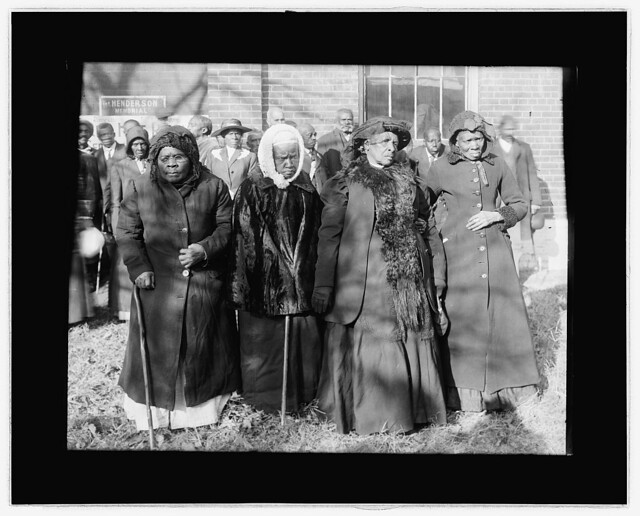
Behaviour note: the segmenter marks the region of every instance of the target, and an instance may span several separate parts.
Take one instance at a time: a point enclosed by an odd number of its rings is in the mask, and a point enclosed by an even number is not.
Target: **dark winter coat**
[[[372,190],[350,180],[341,173],[327,181],[322,193],[324,204],[322,215],[322,224],[319,237],[318,259],[315,280],[316,287],[334,287],[334,296],[335,302],[325,317],[326,321],[348,325],[356,320],[362,308],[370,243],[376,218],[375,201]],[[446,265],[441,241],[422,190],[416,185],[414,189],[414,216],[428,222],[424,233],[420,234],[416,230],[418,245],[426,292],[432,311],[437,314],[436,290],[442,290],[445,285],[445,273]]]
[[[349,142],[342,131],[335,127],[332,131],[320,137],[317,142],[317,149],[323,156],[325,160],[327,169],[327,175],[329,179],[343,168],[342,157],[342,153],[346,150],[349,145]]]
[[[182,347],[186,384],[184,389],[187,406],[195,406],[221,394],[232,392],[240,387],[236,329],[225,315],[223,282],[227,268],[232,204],[226,184],[209,173],[204,171],[193,188],[183,187],[180,191],[160,178],[155,183],[148,172],[132,180],[122,202],[116,234],[119,250],[133,282],[142,272],[153,271],[155,275],[155,289],[139,291],[144,313],[151,374],[152,405],[168,409],[174,408],[176,376]],[[129,397],[140,404],[145,402],[139,347],[139,326],[134,304],[132,308],[128,348],[119,382]],[[192,267],[190,274],[184,275],[185,270],[178,260],[179,250],[193,243],[203,245],[208,259]]]
[[[486,155],[482,162],[489,183],[485,185],[475,164],[450,154],[431,165],[427,182],[435,200],[442,192],[447,206],[448,214],[441,231],[447,262],[447,286],[445,304],[450,320],[450,331],[444,351],[445,379],[447,386],[485,391],[492,393],[503,388],[530,385],[539,382],[526,310],[513,258],[509,236],[506,230],[524,217],[528,210],[528,206],[506,162],[501,158],[491,154]],[[506,206],[500,209],[505,221],[474,232],[465,227],[470,217],[482,211],[494,211],[499,193]]]
[[[233,230],[231,260],[230,298],[234,308],[258,315],[273,316],[310,312],[317,252],[317,242],[321,211],[321,201],[306,172],[302,172],[286,189],[277,188],[272,179],[262,176],[258,168],[240,187],[234,201]]]

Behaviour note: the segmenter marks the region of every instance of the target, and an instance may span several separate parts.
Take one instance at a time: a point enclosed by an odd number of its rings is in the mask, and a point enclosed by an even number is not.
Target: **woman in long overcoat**
[[[275,412],[281,408],[285,326],[285,317],[289,316],[291,323],[288,363],[286,410],[296,410],[300,404],[310,402],[315,396],[319,374],[321,347],[321,332],[317,315],[312,312],[311,303],[321,209],[321,201],[308,175],[302,170],[304,146],[300,132],[286,124],[276,124],[266,131],[260,143],[258,153],[260,166],[240,187],[234,201],[230,296],[233,306],[238,309],[243,387],[242,393],[245,400],[260,410]]]
[[[334,422],[341,433],[409,432],[421,424],[446,422],[446,413],[438,353],[436,328],[440,320],[438,294],[445,288],[445,264],[441,241],[424,195],[407,160],[397,161],[397,154],[410,140],[409,123],[388,117],[376,117],[361,125],[353,134],[353,160],[326,183],[321,195],[324,205],[319,239],[313,305],[317,312],[325,313],[326,326],[321,375],[318,389],[319,409]]]
[[[506,230],[527,214],[528,206],[506,162],[490,152],[494,134],[493,127],[475,112],[466,111],[455,116],[450,127],[450,154],[432,164],[426,183],[436,199],[442,193],[449,212],[441,231],[447,262],[447,288],[444,302],[451,323],[443,351],[443,361],[449,408],[476,411],[513,408],[522,397],[534,394],[539,379],[527,314],[513,258],[509,236]],[[505,206],[498,208],[496,202],[499,194]]]
[[[233,314],[224,301],[224,284],[227,267],[232,205],[227,186],[199,163],[197,144],[192,134],[182,126],[166,126],[153,137],[149,154],[150,170],[131,182],[122,202],[116,234],[118,246],[132,281],[139,287],[147,340],[154,427],[168,426],[172,428],[191,427],[215,423],[232,392],[240,387],[237,338]],[[125,409],[130,419],[135,419],[139,430],[147,429],[144,406],[145,398],[140,349],[138,316],[133,308],[125,358],[119,382],[125,392]]]
[[[149,140],[147,131],[140,126],[133,126],[126,132],[126,157],[114,164],[110,170],[111,200],[111,221],[114,235],[117,227],[120,208],[124,193],[128,189],[131,182],[142,174],[148,171],[149,166],[147,159],[149,152]],[[112,259],[113,266],[111,270],[111,275],[109,289],[109,304],[111,315],[121,320],[128,320],[130,316],[130,309],[132,298],[132,283],[129,277],[128,272],[116,247]]]

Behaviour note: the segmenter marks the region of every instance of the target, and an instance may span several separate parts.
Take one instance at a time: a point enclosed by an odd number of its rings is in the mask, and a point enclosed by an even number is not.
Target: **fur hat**
[[[489,143],[495,141],[496,135],[495,130],[492,124],[488,123],[482,116],[472,111],[465,111],[454,116],[449,128],[450,135],[449,140],[449,144],[456,144],[457,134],[462,131],[481,132]]]

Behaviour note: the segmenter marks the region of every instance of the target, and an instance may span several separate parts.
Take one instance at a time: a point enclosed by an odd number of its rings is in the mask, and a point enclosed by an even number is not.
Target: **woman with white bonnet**
[[[291,412],[314,398],[318,380],[321,349],[321,337],[319,323],[310,305],[315,271],[317,240],[321,211],[321,201],[307,173],[302,170],[304,147],[302,136],[295,128],[286,124],[277,124],[266,130],[258,148],[259,167],[241,184],[234,199],[231,262],[231,272],[229,284],[231,305],[238,310],[243,398],[257,409],[272,413],[280,410],[282,397],[285,323],[286,315],[290,320],[289,352],[287,358],[286,410]]]

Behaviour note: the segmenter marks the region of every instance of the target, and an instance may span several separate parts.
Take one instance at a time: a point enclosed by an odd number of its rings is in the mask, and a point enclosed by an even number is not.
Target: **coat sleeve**
[[[432,207],[437,201],[442,191],[438,170],[439,170],[438,162],[436,161],[428,170],[426,177],[426,188],[425,192],[429,203]]]
[[[334,176],[327,181],[322,189],[320,197],[324,205],[322,211],[320,228],[318,232],[318,256],[316,264],[315,281],[315,287],[333,287],[335,282],[335,273],[338,255],[338,250],[344,225],[348,199],[348,190],[345,178],[341,176]]]
[[[531,197],[531,203],[540,206],[542,205],[541,193],[540,186],[535,163],[532,151],[530,145],[526,144],[526,154],[528,177],[528,181]]]
[[[111,196],[111,219],[112,227],[114,234],[117,227],[118,218],[123,195],[122,188],[122,169],[123,165],[119,162],[111,166],[109,173]]]
[[[439,296],[446,286],[446,260],[443,245],[440,234],[436,226],[434,214],[427,197],[421,189],[417,187],[418,207],[418,213],[419,217],[427,222],[427,228],[422,235],[424,240],[427,244],[432,256],[434,282],[438,291]]]
[[[209,261],[227,252],[231,236],[232,203],[228,188],[224,182],[216,178],[217,187],[216,194],[215,223],[216,227],[212,234],[197,243],[203,246],[207,255],[207,260]]]
[[[499,170],[499,180],[498,191],[504,205],[496,210],[502,215],[504,220],[498,223],[498,227],[503,230],[513,227],[516,223],[525,217],[529,209],[526,201],[519,187],[515,178],[509,169],[507,164],[502,159],[498,158],[495,163]]]
[[[130,278],[132,282],[143,272],[153,272],[153,268],[148,256],[144,240],[144,227],[140,215],[138,207],[138,192],[135,185],[135,181],[131,181],[128,186],[123,200],[120,206],[120,212],[115,236],[119,251],[128,270]]]

